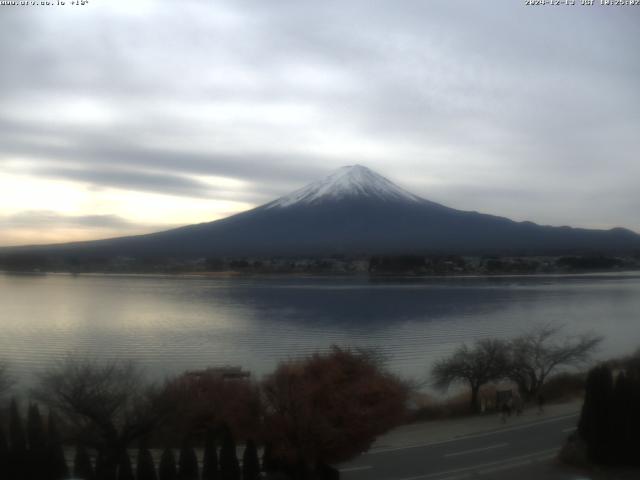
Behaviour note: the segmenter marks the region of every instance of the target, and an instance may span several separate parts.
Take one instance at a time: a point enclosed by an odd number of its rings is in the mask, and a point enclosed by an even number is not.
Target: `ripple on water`
[[[328,349],[332,344],[379,349],[388,359],[389,368],[407,377],[423,378],[434,360],[451,352],[458,344],[489,336],[509,337],[520,332],[533,323],[563,322],[572,333],[592,330],[607,336],[602,355],[625,353],[640,346],[640,281],[637,276],[617,277],[520,278],[516,281],[488,281],[484,279],[372,282],[350,279],[275,279],[252,280],[191,279],[172,277],[80,276],[0,277],[0,356],[11,359],[14,370],[24,377],[47,366],[70,351],[105,358],[130,358],[138,361],[157,377],[180,370],[218,364],[239,364],[261,375],[271,370],[278,361]]]

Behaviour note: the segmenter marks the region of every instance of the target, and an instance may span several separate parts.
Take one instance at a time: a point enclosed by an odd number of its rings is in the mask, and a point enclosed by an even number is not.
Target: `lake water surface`
[[[343,346],[377,347],[389,357],[389,367],[407,378],[424,379],[432,362],[466,341],[489,336],[509,337],[536,323],[564,323],[568,333],[594,331],[606,336],[599,357],[629,353],[640,347],[640,274],[528,277],[403,279],[262,277],[254,278],[215,278],[97,275],[0,275],[0,358],[10,359],[13,369],[26,379],[69,351],[105,358],[130,358],[138,360],[154,377],[214,365],[239,365],[259,375],[269,372],[279,360],[328,348],[332,344]]]

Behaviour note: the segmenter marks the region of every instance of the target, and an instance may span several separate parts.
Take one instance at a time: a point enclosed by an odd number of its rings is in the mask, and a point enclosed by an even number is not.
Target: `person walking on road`
[[[511,415],[511,409],[507,402],[503,402],[501,409],[501,421],[502,423],[506,423],[507,419],[507,417]]]

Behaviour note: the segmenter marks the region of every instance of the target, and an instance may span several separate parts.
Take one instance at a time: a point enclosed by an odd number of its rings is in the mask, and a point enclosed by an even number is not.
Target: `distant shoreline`
[[[233,271],[215,272],[178,272],[174,273],[166,272],[88,272],[44,271],[40,272],[30,271],[13,271],[0,269],[0,274],[7,276],[80,276],[84,277],[103,276],[118,277],[191,278],[237,279],[248,278],[289,278],[358,279],[391,280],[450,279],[472,279],[547,278],[602,277],[626,277],[633,278],[640,275],[640,269],[635,269],[600,271],[548,273],[498,274],[399,274],[340,273],[312,273],[290,272],[237,272]]]
[[[23,255],[0,256],[0,271],[19,273],[66,273],[77,275],[90,273],[193,276],[207,278],[232,278],[273,276],[310,277],[358,277],[376,279],[400,277],[409,278],[442,278],[463,277],[482,278],[548,275],[604,274],[640,271],[640,253],[622,256],[597,254],[554,256],[514,256],[504,255],[466,256],[447,254],[417,255],[413,254],[393,255],[348,256],[344,255],[288,257],[205,257],[192,259],[168,257],[89,257],[85,258]]]

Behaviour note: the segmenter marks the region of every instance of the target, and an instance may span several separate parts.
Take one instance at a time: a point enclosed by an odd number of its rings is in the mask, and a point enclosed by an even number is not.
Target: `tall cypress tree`
[[[612,419],[613,379],[611,371],[607,366],[603,365],[592,369],[587,376],[585,392],[585,398],[577,431],[587,444],[587,454],[591,461],[598,463],[611,463],[613,459],[613,446],[611,445]]]
[[[29,448],[30,451],[42,451],[46,450],[46,439],[43,426],[42,418],[38,406],[35,404],[31,404],[28,409],[27,426],[27,436]]]
[[[222,443],[220,451],[220,478],[223,480],[240,480],[240,470],[236,450],[236,446],[234,438],[230,429],[225,425],[222,426]]]
[[[30,478],[34,480],[39,480],[46,477],[47,473],[47,441],[45,435],[42,419],[38,406],[32,403],[28,408],[27,425],[28,455],[29,463],[28,469]]]
[[[10,430],[9,432],[11,448],[11,453],[24,454],[27,450],[26,438],[16,399],[12,399],[10,407]]]
[[[128,453],[126,449],[121,453],[119,464],[118,462],[117,480],[135,480],[133,472],[130,458]]]
[[[48,419],[47,444],[47,478],[50,480],[64,480],[69,476],[69,472],[64,453],[64,449],[53,412],[50,411]]]
[[[262,469],[266,474],[273,473],[283,472],[285,469],[281,461],[277,458],[275,456],[273,452],[273,447],[270,442],[266,442],[264,446],[262,457]]]
[[[258,480],[260,473],[260,465],[258,457],[257,448],[255,442],[251,439],[249,439],[246,444],[243,456],[243,461],[242,468],[243,474],[242,476],[243,480]]]
[[[632,460],[632,465],[636,466],[640,466],[640,444],[637,440],[638,435],[640,435],[640,364],[637,369],[632,369],[630,377],[631,379],[631,388],[632,403],[634,406],[629,423],[634,436],[632,444],[629,449]]]
[[[633,449],[636,443],[635,441],[632,421],[634,408],[640,408],[634,406],[632,379],[629,379],[626,374],[623,372],[618,375],[613,394],[612,423],[613,437],[610,439],[613,446],[614,461],[618,464],[629,465],[633,464],[634,458],[634,454]]]
[[[146,447],[143,443],[140,447],[138,454],[136,476],[137,480],[157,480],[155,465],[150,451]]]
[[[76,478],[86,480],[94,480],[94,470],[92,465],[91,460],[87,451],[82,445],[78,445],[76,449],[75,458],[74,457],[73,476]]]
[[[95,476],[96,480],[104,480],[105,475],[106,463],[105,457],[103,449],[98,449],[96,453],[95,467],[94,472],[95,470]]]
[[[9,443],[10,441],[10,456],[9,460],[10,464],[10,476],[15,480],[25,480],[28,476],[28,466],[26,438],[16,399],[12,399],[10,406]]]
[[[202,480],[218,480],[219,476],[218,458],[216,440],[215,434],[213,430],[209,429],[206,434],[202,473]]]
[[[10,474],[9,453],[9,449],[4,432],[0,424],[0,478],[10,478]]]
[[[159,480],[177,480],[178,476],[174,454],[172,449],[166,448],[163,452],[160,459],[159,470]]]
[[[96,480],[117,480],[117,473],[119,466],[120,460],[118,456],[114,456],[112,451],[103,446],[103,448],[99,450],[96,461],[95,474]]]
[[[195,451],[187,439],[185,439],[180,450],[179,463],[179,476],[180,480],[198,480],[199,476],[198,471],[199,470],[197,457]]]

